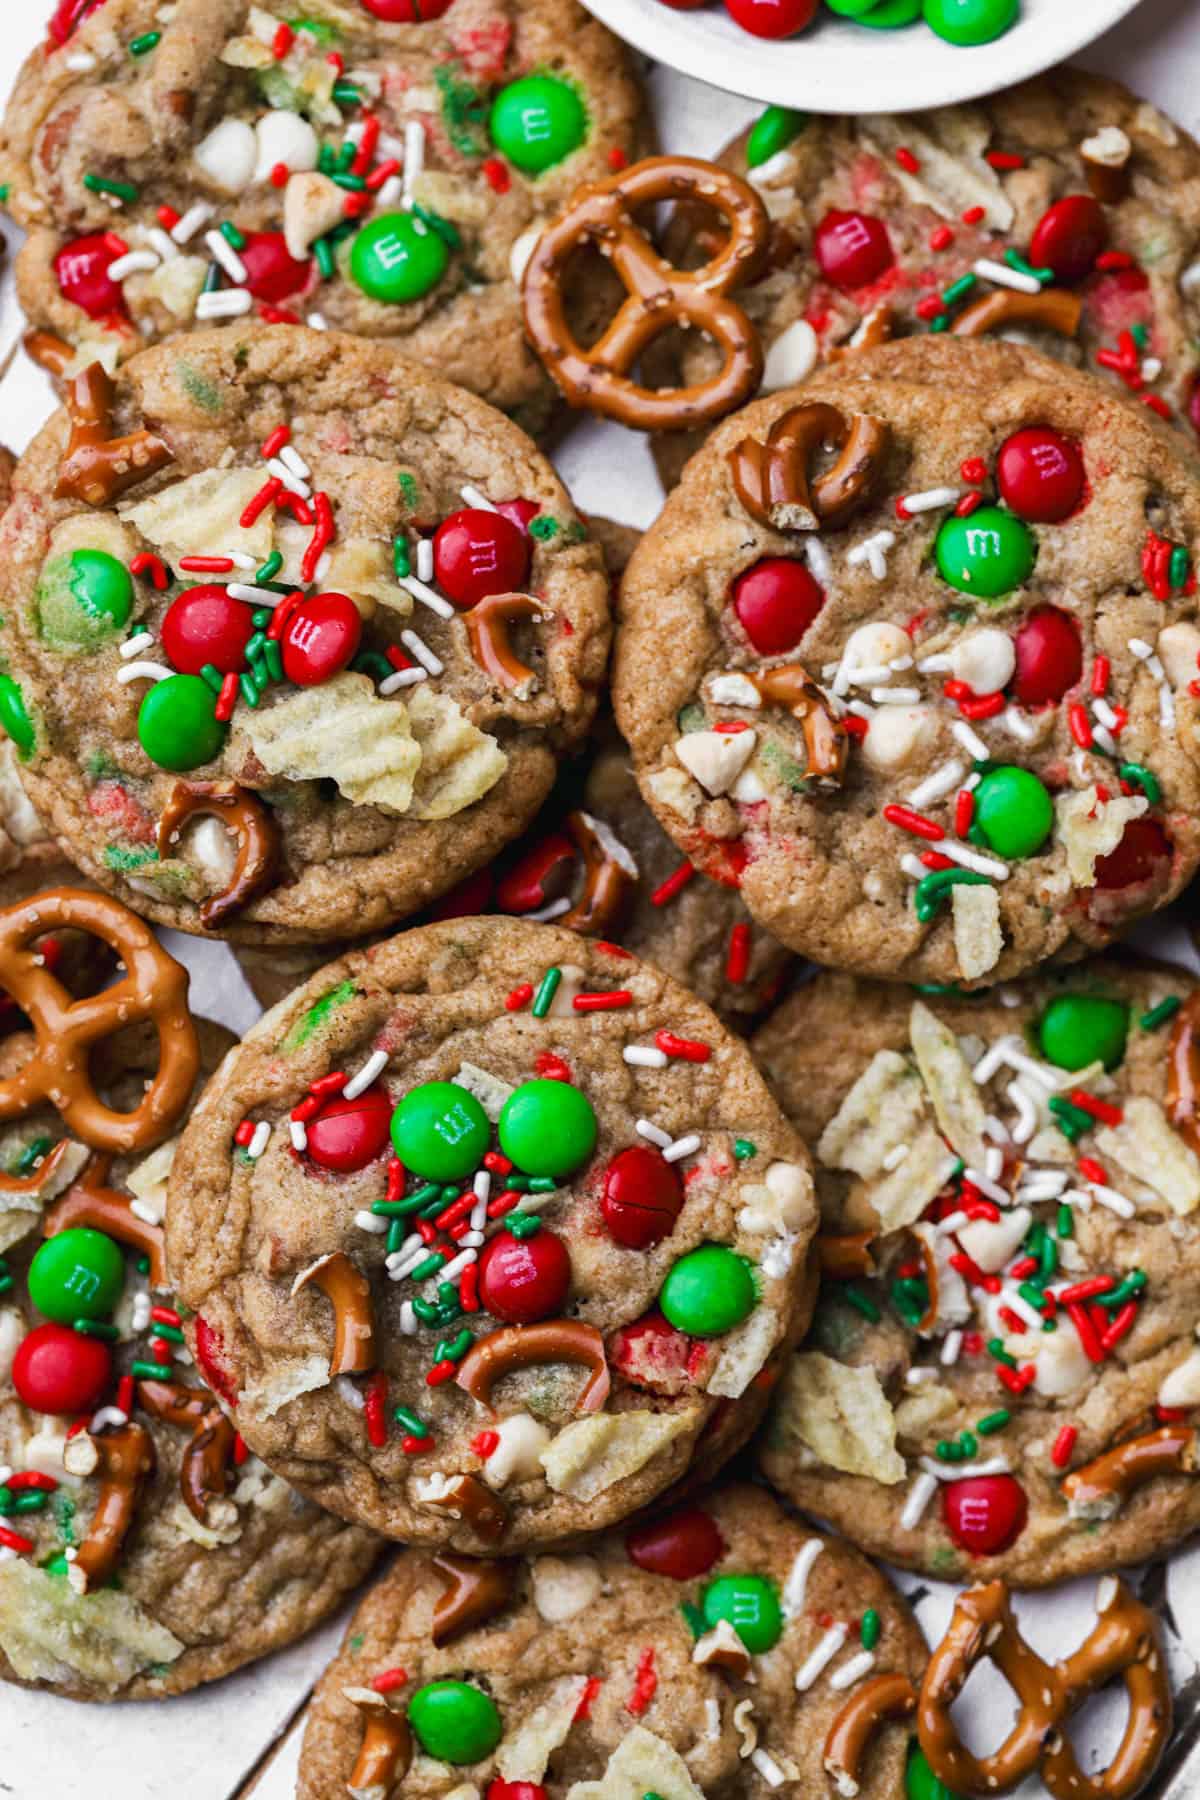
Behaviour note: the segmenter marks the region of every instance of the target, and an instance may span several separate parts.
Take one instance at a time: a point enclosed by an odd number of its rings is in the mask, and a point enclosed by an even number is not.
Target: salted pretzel
[[[207,929],[216,930],[245,906],[272,881],[278,861],[279,834],[270,811],[256,796],[235,782],[176,782],[160,817],[157,829],[157,847],[160,858],[167,858],[186,824],[194,817],[211,816],[222,822],[236,839],[237,849],[233,872],[225,889],[200,906],[200,920]]]
[[[637,879],[636,868],[628,853],[602,824],[585,811],[577,810],[568,814],[567,829],[582,858],[584,871],[584,885],[578,901],[556,921],[559,926],[574,930],[583,935],[594,935],[610,928],[622,911],[630,889]],[[623,863],[617,851],[627,859]]]
[[[609,178],[579,188],[565,213],[542,232],[526,267],[522,287],[526,329],[535,350],[570,403],[642,430],[682,429],[711,423],[743,402],[760,386],[764,355],[754,327],[728,294],[760,272],[768,252],[769,220],[761,198],[748,183],[716,165],[691,157],[651,157]],[[702,268],[685,272],[660,256],[634,217],[641,208],[669,200],[699,202],[718,210],[729,224],[728,241]],[[628,293],[613,320],[595,343],[583,349],[568,324],[564,289],[572,253],[589,243],[610,261]],[[638,384],[630,372],[649,345],[667,330],[684,325],[704,332],[722,352],[722,367],[711,378],[690,386],[655,391]]]
[[[389,1797],[407,1772],[412,1758],[412,1738],[406,1715],[392,1709],[384,1695],[367,1688],[347,1688],[344,1695],[358,1711],[363,1721],[363,1735],[346,1791],[353,1795]]]
[[[1170,1735],[1172,1711],[1171,1691],[1154,1616],[1117,1577],[1103,1576],[1097,1591],[1098,1623],[1070,1658],[1048,1665],[1021,1637],[1003,1581],[972,1588],[959,1595],[948,1631],[929,1662],[917,1707],[920,1745],[936,1777],[957,1791],[979,1796],[1010,1792],[1035,1770],[1055,1800],[1131,1800],[1153,1773]],[[994,1752],[979,1758],[964,1746],[949,1711],[975,1666],[983,1658],[992,1661],[1016,1693],[1021,1706],[1014,1728]],[[1120,1676],[1129,1700],[1124,1736],[1106,1769],[1093,1777],[1082,1772],[1065,1728],[1069,1718],[1095,1692]]]
[[[571,1319],[553,1319],[525,1326],[506,1326],[480,1339],[461,1361],[455,1378],[458,1386],[481,1405],[490,1406],[493,1386],[505,1375],[515,1370],[543,1364],[564,1363],[586,1367],[590,1373],[575,1403],[575,1413],[586,1415],[601,1410],[610,1390],[611,1381],[602,1334],[593,1326]]]
[[[823,1767],[836,1783],[840,1793],[854,1795],[859,1791],[862,1766],[875,1734],[889,1721],[910,1716],[916,1707],[916,1693],[908,1676],[900,1672],[877,1674],[865,1682],[842,1704],[830,1725],[823,1749]]]
[[[869,497],[878,476],[890,434],[885,422],[864,412],[847,415],[829,402],[813,401],[789,409],[774,421],[764,441],[748,435],[727,454],[733,482],[739,500],[755,520],[781,531],[809,532],[845,524]],[[812,480],[808,470],[814,455],[825,444],[839,451],[833,466]]]
[[[1200,1152],[1200,993],[1195,993],[1186,1000],[1175,1016],[1169,1045],[1166,1108],[1170,1122],[1194,1151]]]
[[[553,618],[553,612],[531,596],[518,593],[488,595],[470,609],[465,616],[469,644],[473,658],[480,668],[501,686],[518,687],[535,678],[535,673],[516,656],[510,641],[509,625],[519,620],[535,620],[546,622]]]
[[[328,1299],[334,1311],[334,1344],[330,1359],[330,1376],[369,1372],[375,1365],[375,1332],[372,1297],[368,1279],[343,1251],[335,1251],[319,1259],[295,1278],[291,1292],[293,1298],[309,1284],[315,1285]]]
[[[1035,295],[1022,293],[1011,289],[996,289],[973,303],[957,316],[950,329],[954,336],[973,337],[1016,326],[1040,326],[1068,337],[1076,336],[1082,314],[1082,302],[1079,296],[1066,289],[1048,288]]]
[[[231,1471],[236,1433],[209,1390],[200,1388],[191,1388],[179,1383],[144,1378],[138,1385],[138,1405],[155,1419],[192,1432],[180,1468],[180,1486],[185,1505],[202,1526],[212,1529],[225,1529],[237,1522],[237,1506],[226,1497],[231,1481]]]
[[[807,756],[806,776],[828,785],[840,783],[844,774],[848,751],[848,738],[844,726],[835,717],[821,689],[800,663],[791,663],[756,671],[741,671],[743,677],[755,691],[762,706],[777,706],[787,711],[802,727]]]
[[[112,437],[113,382],[100,363],[94,363],[73,379],[66,397],[71,432],[60,466],[56,497],[76,499],[90,506],[106,506],[131,486],[153,474],[173,459],[173,453],[163,439],[145,428],[121,437]]]
[[[518,1565],[511,1559],[480,1559],[442,1552],[432,1557],[432,1565],[442,1584],[442,1591],[434,1607],[431,1628],[432,1641],[437,1648],[492,1618],[508,1604],[514,1590]]]
[[[152,1439],[142,1426],[129,1422],[110,1430],[69,1440],[64,1450],[64,1468],[78,1476],[96,1475],[100,1485],[89,1531],[68,1567],[68,1581],[74,1592],[84,1595],[104,1585],[116,1567],[123,1542],[132,1525],[142,1487],[156,1469],[156,1457]]]
[[[0,1120],[20,1116],[49,1100],[72,1132],[93,1149],[116,1154],[152,1147],[168,1135],[186,1105],[199,1068],[199,1046],[187,1005],[188,974],[157,942],[149,928],[109,895],[63,887],[47,891],[0,912],[0,984],[29,1017],[38,1043],[34,1056],[17,1074],[0,1082]],[[159,1066],[137,1108],[124,1114],[102,1104],[90,1080],[89,1055],[100,1040],[143,1018],[153,1021],[159,1038]],[[86,931],[109,945],[126,971],[112,987],[78,1001],[40,961],[34,943],[50,929]]]

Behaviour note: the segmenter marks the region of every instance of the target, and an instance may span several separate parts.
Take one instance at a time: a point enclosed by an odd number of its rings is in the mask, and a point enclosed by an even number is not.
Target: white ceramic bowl
[[[610,29],[655,60],[719,88],[759,101],[826,113],[899,112],[953,103],[987,93],[1034,75],[1080,50],[1132,11],[1139,0],[1023,0],[1020,22],[994,43],[974,48],[957,47],[943,41],[921,22],[899,31],[875,31],[822,10],[819,22],[795,39],[774,42],[756,38],[737,27],[717,0],[696,11],[678,11],[658,0],[584,0],[590,11]]]

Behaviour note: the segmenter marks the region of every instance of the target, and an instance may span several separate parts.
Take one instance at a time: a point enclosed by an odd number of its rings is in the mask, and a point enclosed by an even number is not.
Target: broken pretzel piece
[[[514,1371],[536,1365],[560,1363],[581,1364],[590,1372],[574,1408],[579,1415],[601,1411],[610,1390],[611,1381],[602,1334],[594,1327],[574,1320],[558,1319],[529,1325],[503,1327],[478,1340],[458,1366],[456,1384],[478,1403],[490,1407],[493,1387],[502,1377]]]
[[[432,1557],[432,1564],[444,1586],[434,1609],[431,1632],[433,1643],[439,1647],[490,1619],[506,1606],[514,1590],[518,1565],[512,1560],[501,1559],[481,1560],[444,1552]]]
[[[200,922],[209,930],[218,929],[269,885],[277,869],[280,835],[269,810],[255,795],[235,782],[197,782],[177,781],[158,821],[156,845],[160,858],[167,859],[186,824],[196,816],[210,816],[219,820],[235,836],[237,848],[233,873],[225,889],[200,906]]]
[[[67,393],[67,408],[71,424],[69,440],[60,465],[55,497],[75,499],[94,507],[107,506],[128,488],[152,475],[175,458],[164,440],[145,428],[122,437],[109,436],[114,397],[112,380],[101,365],[95,362],[74,379]]]
[[[311,1283],[324,1293],[334,1310],[334,1344],[330,1359],[330,1376],[366,1373],[375,1368],[375,1337],[372,1296],[368,1279],[343,1251],[337,1251],[321,1258],[295,1278],[291,1290],[293,1298]]]
[[[865,413],[844,414],[836,405],[814,401],[790,409],[775,420],[764,441],[748,436],[727,454],[737,496],[753,518],[780,531],[810,532],[843,526],[870,496],[880,472],[890,432],[884,421]],[[831,467],[815,478],[810,476],[810,463],[825,444],[839,452]]]
[[[388,1800],[407,1773],[412,1760],[412,1737],[407,1718],[389,1705],[385,1696],[368,1688],[346,1688],[343,1695],[359,1712],[363,1721],[363,1736],[348,1783],[348,1793],[357,1800]]]
[[[82,1477],[99,1474],[100,1490],[88,1534],[68,1564],[68,1580],[73,1591],[82,1596],[104,1585],[116,1568],[124,1541],[132,1525],[142,1484],[153,1472],[157,1463],[153,1443],[145,1429],[132,1422],[94,1435],[82,1434],[68,1440],[62,1455],[67,1472]]]
[[[237,1506],[226,1497],[229,1488],[236,1433],[209,1390],[187,1387],[179,1383],[143,1379],[138,1385],[138,1405],[150,1415],[170,1424],[193,1432],[184,1454],[180,1472],[181,1492],[188,1509],[201,1525],[216,1531],[227,1530],[238,1522]]]

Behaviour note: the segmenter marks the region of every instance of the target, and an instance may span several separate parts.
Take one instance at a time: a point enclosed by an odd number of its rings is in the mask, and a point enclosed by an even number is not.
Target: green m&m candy
[[[782,1634],[783,1620],[780,1604],[773,1584],[764,1578],[752,1575],[728,1575],[715,1580],[703,1591],[702,1610],[706,1623],[713,1628],[724,1619],[732,1625],[751,1654],[763,1654],[773,1648]]]
[[[1042,847],[1050,833],[1054,818],[1053,804],[1049,792],[1037,776],[1019,766],[1005,766],[987,772],[975,791],[975,822],[989,847],[999,855],[1011,859],[1032,856]]]
[[[559,1178],[579,1168],[592,1154],[597,1140],[597,1122],[591,1103],[580,1090],[567,1082],[539,1079],[521,1084],[506,1101],[497,1124],[500,1147],[525,1175]]]
[[[393,1146],[400,1161],[416,1175],[438,1182],[455,1182],[474,1172],[490,1142],[490,1124],[479,1099],[457,1083],[434,1081],[420,1085],[405,1094],[393,1112],[390,1127]]]
[[[138,737],[145,754],[158,766],[176,772],[188,771],[213,760],[220,752],[225,740],[226,728],[214,715],[215,695],[201,677],[187,674],[175,674],[156,683],[143,697],[138,718]]]
[[[43,638],[54,647],[70,651],[93,651],[115,637],[127,624],[133,605],[133,583],[126,565],[105,551],[83,548],[51,558],[42,569],[36,592],[39,628]]]
[[[976,46],[993,41],[1011,28],[1019,16],[1020,0],[923,0],[924,20],[939,37],[957,46]]]
[[[905,1783],[907,1800],[959,1800],[959,1796],[935,1775],[917,1741],[914,1739],[909,1747]]]
[[[659,1299],[660,1308],[670,1325],[690,1336],[707,1337],[723,1334],[744,1320],[757,1305],[757,1291],[749,1262],[726,1247],[709,1243],[688,1253],[677,1261],[664,1280]]]
[[[581,99],[574,87],[562,79],[546,74],[534,74],[522,78],[499,91],[490,114],[489,131],[496,148],[523,173],[536,176],[564,160],[584,142],[587,130],[587,116]]]
[[[32,1259],[28,1274],[29,1295],[34,1307],[52,1321],[69,1325],[78,1319],[97,1320],[109,1316],[119,1303],[124,1283],[124,1258],[116,1243],[105,1234],[89,1228],[70,1228],[43,1242]]]
[[[1036,558],[1036,544],[1026,524],[1014,515],[997,507],[983,507],[966,517],[949,516],[940,527],[935,546],[936,563],[943,579],[959,591],[987,599],[998,599],[1022,586],[1032,572]]]
[[[421,298],[438,283],[446,269],[450,255],[444,238],[418,217],[404,212],[383,214],[369,223],[355,236],[350,257],[350,274],[357,285],[369,298],[388,304],[404,304]]]
[[[0,675],[0,726],[16,747],[22,758],[27,757],[35,747],[36,734],[26,706],[23,693],[18,683],[8,675]]]
[[[906,27],[921,17],[921,0],[882,0],[881,4],[874,6],[870,12],[861,17],[860,23],[873,29],[887,30]]]
[[[467,1682],[447,1679],[428,1683],[413,1694],[409,1704],[408,1718],[412,1730],[426,1754],[436,1759],[458,1765],[474,1763],[489,1755],[499,1742],[503,1729],[500,1713],[494,1701],[479,1688]]]
[[[773,105],[766,108],[755,123],[747,140],[746,161],[748,169],[757,167],[785,149],[808,125],[808,114]]]
[[[1070,1071],[1079,1070],[1099,1060],[1110,1072],[1119,1065],[1124,1055],[1129,1024],[1129,1008],[1125,1003],[1095,995],[1081,994],[1063,994],[1049,1003],[1038,1024],[1037,1033],[1041,1052],[1051,1064]]]

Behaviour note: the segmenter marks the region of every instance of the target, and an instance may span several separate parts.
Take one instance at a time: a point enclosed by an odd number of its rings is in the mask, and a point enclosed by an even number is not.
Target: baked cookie
[[[468,1784],[475,1793],[593,1796],[653,1792],[668,1800],[764,1798],[784,1783],[813,1796],[853,1791],[866,1800],[903,1794],[907,1728],[928,1653],[904,1602],[883,1576],[839,1540],[817,1535],[756,1488],[734,1485],[685,1509],[570,1555],[474,1564],[461,1558],[404,1553],[358,1608],[341,1651],[318,1686],[301,1753],[298,1800],[334,1800],[345,1794],[446,1796]]]
[[[618,1523],[696,1470],[711,1476],[761,1417],[774,1369],[808,1314],[804,1251],[816,1222],[805,1150],[779,1114],[747,1052],[697,1000],[629,953],[552,927],[478,917],[418,928],[332,964],[255,1026],[210,1086],[176,1158],[167,1231],[171,1262],[209,1378],[237,1398],[238,1429],[273,1469],[331,1510],[403,1540],[487,1553],[555,1544]]]
[[[811,117],[772,106],[717,159],[757,188],[773,220],[768,272],[738,296],[766,349],[765,392],[795,384],[818,363],[888,338],[945,331],[970,336],[1014,330],[1037,348],[1079,367],[1105,370],[1126,392],[1192,432],[1200,428],[1200,184],[1200,147],[1152,104],[1104,77],[1061,66],[1046,76],[966,105],[898,116]],[[711,254],[711,218],[695,213],[675,219],[666,240],[674,259],[696,262]],[[661,378],[701,380],[715,353],[692,333],[664,361]],[[660,436],[655,451],[665,480],[672,483],[701,439],[695,433]]]
[[[290,1642],[326,1616],[369,1568],[379,1540],[322,1512],[246,1454],[217,1397],[196,1376],[163,1262],[161,1221],[167,1173],[197,1074],[213,1069],[233,1038],[219,1028],[186,1020],[184,974],[115,901],[77,891],[64,902],[54,892],[0,915],[0,966],[32,1010],[43,987],[28,950],[20,948],[42,909],[59,910],[75,928],[118,922],[111,947],[129,950],[134,972],[121,985],[137,1016],[153,1005],[163,1038],[145,1021],[120,1029],[120,997],[111,1002],[112,1035],[93,1044],[94,1112],[72,1093],[70,1127],[42,1101],[22,1105],[23,1083],[37,1095],[46,1080],[47,1030],[10,1035],[0,1046],[0,1450],[0,1678],[46,1687],[76,1699],[154,1698],[185,1691]],[[127,1150],[113,1150],[114,1132],[130,1140]]]
[[[736,884],[757,921],[798,952],[864,973],[976,985],[1009,977],[1052,955],[1105,945],[1120,928],[1181,892],[1200,855],[1200,773],[1191,744],[1199,645],[1192,553],[1200,528],[1200,467],[1177,437],[1087,376],[1068,372],[1020,346],[938,340],[899,343],[747,409],[711,436],[631,560],[622,587],[613,702],[645,797],[681,848],[703,870]]]
[[[12,577],[0,649],[9,669],[5,721],[23,756],[22,781],[47,824],[88,874],[160,923],[241,940],[288,943],[366,934],[414,911],[490,858],[529,823],[552,784],[558,757],[585,735],[604,670],[609,632],[605,567],[548,464],[517,428],[474,397],[428,375],[387,346],[299,328],[245,324],[151,349],[109,377],[93,365],[23,459],[0,539]]]
[[[966,999],[825,974],[789,998],[754,1038],[754,1052],[817,1160],[822,1286],[813,1333],[786,1373],[760,1455],[769,1478],[800,1505],[833,1522],[863,1547],[941,1578],[1005,1578],[1033,1587],[1142,1560],[1172,1546],[1200,1525],[1195,1419],[1200,1400],[1199,1297],[1190,1259],[1200,1228],[1200,1132],[1195,1114],[1200,987],[1183,969],[1102,960]]]
[[[554,388],[523,340],[517,282],[533,238],[579,184],[621,166],[642,148],[641,97],[625,48],[571,0],[316,0],[302,20],[281,0],[180,0],[165,21],[156,0],[110,0],[52,23],[50,42],[29,57],[8,105],[0,160],[12,214],[31,234],[17,261],[19,297],[35,328],[30,348],[59,372],[75,372],[97,355],[110,367],[150,339],[220,320],[306,321],[402,343],[408,353],[541,432],[559,409]],[[582,306],[581,330],[599,299],[593,291]]]

